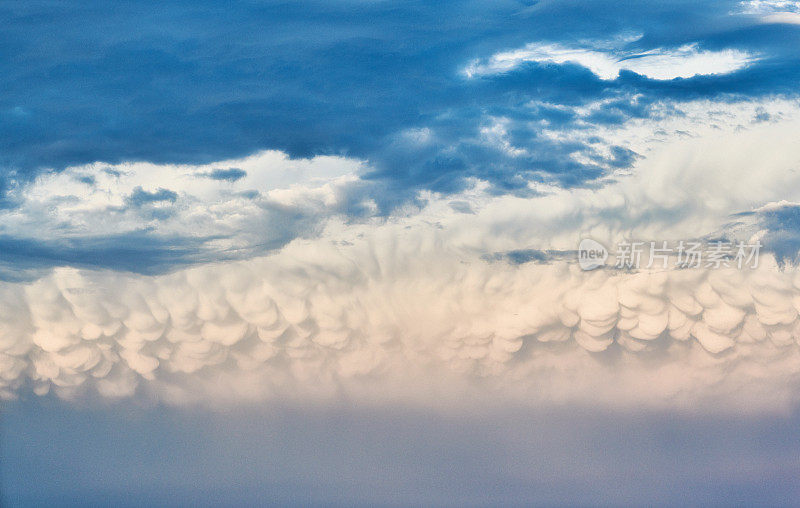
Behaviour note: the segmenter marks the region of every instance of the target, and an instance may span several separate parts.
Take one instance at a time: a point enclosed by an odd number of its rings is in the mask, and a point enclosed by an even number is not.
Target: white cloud
[[[495,54],[487,60],[475,60],[463,71],[469,77],[498,74],[508,72],[527,62],[551,63],[556,64],[572,63],[585,67],[604,80],[615,80],[621,70],[628,70],[652,79],[667,80],[678,78],[688,78],[699,75],[727,74],[745,67],[757,59],[755,55],[735,49],[729,49],[713,51],[699,49],[697,44],[689,44],[676,48],[660,48],[638,53],[627,51],[608,49],[606,44],[597,44],[583,47],[577,46],[572,47],[554,43],[531,43],[522,48]]]
[[[742,13],[750,15],[758,16],[759,21],[766,24],[800,24],[800,3],[796,0],[751,0],[742,3]]]
[[[762,22],[769,24],[800,24],[800,13],[794,12],[781,12],[765,15],[761,18]]]
[[[284,229],[293,227],[281,215],[298,215],[320,219],[336,213],[346,198],[347,189],[358,180],[362,165],[360,161],[338,157],[321,157],[293,160],[279,151],[265,151],[242,159],[226,160],[206,165],[164,165],[139,162],[113,165],[101,163],[70,167],[61,172],[41,174],[33,184],[11,190],[7,198],[18,203],[14,208],[0,210],[0,233],[23,238],[44,239],[123,234],[148,228],[162,235],[198,237],[221,236],[215,247],[230,249],[250,247],[285,235]],[[215,170],[242,170],[245,175],[233,181],[209,179]],[[138,193],[151,199],[137,207],[130,199]],[[159,191],[174,198],[157,200]]]
[[[760,14],[774,12],[800,12],[800,1],[794,0],[750,0],[741,3],[744,12],[753,14],[754,12]]]

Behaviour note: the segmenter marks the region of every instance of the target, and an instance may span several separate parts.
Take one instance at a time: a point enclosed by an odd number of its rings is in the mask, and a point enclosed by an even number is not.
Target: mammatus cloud
[[[688,44],[675,48],[658,48],[642,52],[636,52],[613,47],[612,43],[596,43],[585,46],[569,46],[558,43],[528,43],[524,48],[497,53],[484,61],[476,60],[464,69],[466,76],[470,78],[509,72],[526,63],[557,64],[564,64],[568,63],[583,66],[604,80],[612,80],[617,78],[620,71],[627,70],[655,80],[668,80],[678,78],[690,78],[694,76],[727,74],[738,70],[757,60],[756,56],[747,52],[734,49],[712,51],[700,49],[697,44]]]
[[[796,171],[798,153],[790,142],[797,128],[796,104],[777,100],[769,103],[686,104],[680,122],[671,116],[654,126],[643,121],[607,133],[642,154],[632,173],[619,172],[597,189],[533,185],[527,197],[491,194],[488,182],[475,180],[469,189],[455,195],[421,194],[418,205],[401,208],[389,216],[366,216],[360,221],[330,214],[318,235],[295,240],[268,256],[239,261],[221,261],[154,276],[99,270],[56,269],[32,282],[0,284],[3,396],[54,391],[67,398],[91,392],[108,397],[144,396],[171,403],[231,403],[292,398],[343,397],[439,404],[466,394],[526,404],[572,400],[617,405],[691,406],[701,400],[709,407],[784,408],[798,400],[798,276],[792,268],[781,271],[767,251],[758,270],[675,270],[658,273],[581,272],[573,262],[532,257],[509,262],[493,254],[525,249],[569,251],[588,235],[609,245],[621,239],[680,240],[729,230],[749,212],[764,239],[781,230],[792,217],[790,206],[767,203],[800,202]],[[248,174],[234,183],[206,178],[207,167],[172,168],[156,186],[145,187],[144,176],[164,171],[164,167],[140,165],[72,169],[24,189],[20,195],[32,224],[45,216],[36,212],[68,192],[61,223],[78,230],[82,220],[98,221],[138,193],[177,199],[146,199],[121,214],[177,210],[152,217],[153,224],[175,233],[193,214],[207,214],[260,179],[283,175],[262,170],[259,157],[212,166],[241,168]],[[258,192],[292,203],[314,191],[314,176],[293,179],[305,184],[263,184]],[[349,179],[354,163],[343,160],[339,173]],[[216,227],[230,219],[222,212],[206,224]],[[245,221],[230,228],[253,233]],[[260,156],[283,161],[279,153]]]
[[[169,403],[227,403],[313,397],[398,398],[428,404],[431,397],[450,397],[471,386],[476,399],[488,395],[527,404],[570,400],[628,405],[679,406],[700,401],[725,406],[781,407],[796,402],[800,392],[800,274],[780,271],[765,257],[759,270],[682,270],[654,273],[580,272],[573,263],[519,265],[486,261],[467,253],[441,247],[434,233],[403,229],[348,245],[298,242],[267,258],[193,268],[165,276],[149,277],[60,269],[32,284],[2,284],[1,353],[2,392],[6,398],[29,388],[40,394],[53,390],[65,397],[94,392],[106,397],[130,397],[136,392]]]

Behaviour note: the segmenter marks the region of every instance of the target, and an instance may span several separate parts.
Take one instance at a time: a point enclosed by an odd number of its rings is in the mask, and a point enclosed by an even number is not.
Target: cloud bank
[[[516,264],[490,261],[441,247],[435,235],[405,229],[345,246],[324,242],[298,242],[267,258],[194,268],[163,276],[148,278],[61,268],[29,285],[2,285],[2,383],[6,398],[27,385],[40,395],[52,389],[66,398],[90,392],[107,397],[126,397],[138,392],[171,404],[198,401],[225,403],[316,397],[352,397],[431,403],[433,399],[472,389],[476,400],[489,394],[529,405],[564,400],[621,405],[682,406],[700,401],[725,407],[779,408],[796,402],[800,368],[800,275],[793,271],[781,272],[765,257],[759,270],[684,270],[650,273],[581,272],[570,262]]]

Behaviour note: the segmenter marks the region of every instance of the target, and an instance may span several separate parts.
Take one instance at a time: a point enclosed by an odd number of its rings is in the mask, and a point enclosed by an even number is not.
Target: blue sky
[[[652,101],[683,97],[756,96],[768,93],[791,93],[796,76],[796,29],[784,24],[752,24],[752,15],[731,15],[740,6],[730,2],[617,3],[612,10],[601,2],[448,2],[436,3],[344,2],[242,2],[222,8],[200,2],[124,3],[109,11],[102,2],[72,6],[33,2],[6,5],[4,36],[9,51],[4,51],[4,164],[24,176],[39,170],[98,161],[211,162],[250,154],[261,149],[279,149],[296,158],[331,153],[370,159],[377,166],[375,175],[402,186],[450,189],[466,174],[482,174],[507,190],[515,188],[513,176],[526,177],[525,164],[570,184],[579,184],[603,168],[571,166],[564,155],[590,147],[550,145],[525,123],[542,119],[569,124],[576,113],[524,107],[532,100],[570,107],[603,98],[615,99],[590,118],[593,123],[621,123],[632,117],[647,116]],[[753,66],[721,76],[655,80],[627,73],[605,82],[579,65],[524,64],[508,73],[469,80],[459,71],[471,61],[538,40],[577,45],[624,37],[615,49],[635,54],[694,43],[707,50],[736,49],[766,55]],[[507,115],[516,122],[515,142],[533,149],[534,157],[512,165],[498,153],[469,141],[489,116]],[[416,128],[432,128],[442,140],[428,153],[403,154],[416,162],[412,170],[391,147],[401,131]]]
[[[292,159],[334,155],[368,162],[359,175],[362,181],[341,204],[342,212],[359,218],[368,213],[360,203],[366,198],[374,200],[381,215],[418,200],[420,190],[452,194],[470,186],[470,179],[481,179],[496,194],[531,194],[531,181],[567,187],[596,185],[599,178],[632,166],[641,154],[614,139],[579,134],[682,113],[669,110],[675,102],[707,99],[727,103],[796,93],[798,31],[793,23],[758,22],[774,11],[793,10],[780,3],[686,2],[590,2],[341,2],[244,2],[223,6],[199,2],[121,3],[111,7],[101,2],[75,5],[40,2],[10,3],[3,7],[5,49],[0,61],[5,92],[0,100],[3,208],[18,208],[21,190],[39,175],[89,163],[119,164],[134,161],[179,164],[206,164],[245,157],[263,150],[280,150]],[[29,257],[35,266],[61,264],[46,252],[61,248],[66,262],[150,272],[193,260],[184,251],[205,238],[174,237],[142,224],[125,243],[138,244],[139,263],[116,263],[113,247],[119,239],[92,229],[81,233],[101,254],[92,258],[66,242],[40,242],[42,252],[25,250],[34,235],[24,231],[2,231],[12,259]],[[621,59],[619,68],[601,76],[575,58],[556,63],[547,58],[522,60],[502,71],[466,75],[469,66],[533,44],[592,52]],[[636,73],[636,63],[655,58],[672,59],[673,74]],[[698,55],[707,54],[696,74],[674,71]],[[500,124],[513,152],[484,135]],[[175,256],[153,260],[151,253],[166,243],[175,245]],[[303,227],[267,241],[271,245],[306,231]],[[543,128],[557,130],[562,136],[545,136]],[[709,62],[726,67],[719,73]]]
[[[400,492],[421,503],[546,503],[695,502],[788,504],[797,470],[794,427],[800,396],[800,221],[800,95],[800,3],[793,0],[707,1],[419,1],[60,2],[31,1],[0,4],[0,384],[4,502],[23,505],[86,499],[99,503],[129,499],[177,505],[209,487],[243,502],[263,493],[275,502],[398,503]],[[760,245],[758,266],[631,268],[580,269],[575,252],[586,237],[613,251],[623,241]],[[610,489],[591,472],[611,470],[621,489]],[[49,478],[39,489],[22,477],[39,472]],[[712,450],[722,474],[697,450]],[[238,456],[253,466],[240,477]],[[488,422],[503,420],[508,437]],[[346,434],[351,425],[367,442]],[[314,488],[312,478],[332,478]]]

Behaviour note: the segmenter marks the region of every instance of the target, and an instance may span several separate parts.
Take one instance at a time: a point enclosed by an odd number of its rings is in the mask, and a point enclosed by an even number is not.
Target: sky
[[[800,3],[794,0],[684,1],[515,0],[426,2],[385,0],[65,3],[33,0],[0,2],[0,500],[3,505],[78,504],[563,504],[792,504],[797,495],[800,389],[800,143]],[[588,244],[601,261],[587,266]]]

